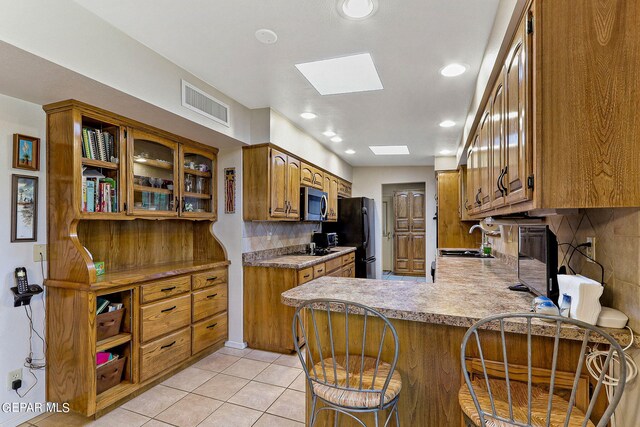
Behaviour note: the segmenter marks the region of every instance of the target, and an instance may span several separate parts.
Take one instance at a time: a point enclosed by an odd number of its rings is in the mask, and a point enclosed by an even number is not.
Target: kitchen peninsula
[[[506,287],[517,282],[517,276],[498,259],[438,258],[435,284],[345,278],[323,277],[282,293],[282,303],[294,307],[309,299],[322,298],[347,300],[368,305],[388,317],[398,332],[400,349],[397,369],[402,376],[403,388],[400,396],[399,409],[402,425],[438,426],[460,426],[461,412],[457,396],[462,381],[460,346],[466,329],[481,318],[498,313],[530,311],[531,294],[509,291]],[[555,324],[534,323],[532,342],[534,352],[532,366],[547,366],[548,355],[552,353]],[[526,340],[526,323],[505,322],[505,330],[510,343],[509,364],[527,365]],[[562,329],[559,351],[563,356],[557,369],[569,371],[577,359],[581,337],[571,326]],[[498,341],[499,333],[492,331],[481,331],[480,335],[484,346],[484,358],[501,362],[501,348]],[[628,342],[628,333],[621,331],[607,330],[622,343]],[[357,314],[349,314],[350,330],[357,331],[360,324]],[[321,331],[326,323],[326,314],[316,312]],[[391,350],[384,345],[383,358],[389,359]],[[468,357],[478,357],[472,347]],[[331,316],[333,321],[344,316]],[[328,336],[321,336],[321,340],[328,340]],[[322,426],[323,416],[318,423]]]

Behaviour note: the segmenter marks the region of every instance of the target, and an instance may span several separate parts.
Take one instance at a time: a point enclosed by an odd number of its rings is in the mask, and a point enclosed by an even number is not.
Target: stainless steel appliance
[[[356,270],[355,274],[357,278],[376,278],[375,237],[375,209],[374,200],[363,197],[347,198],[338,200],[338,222],[334,223],[326,222],[322,225],[323,232],[336,232],[341,246],[356,246],[356,251],[355,266]]]
[[[333,232],[324,232],[320,233],[314,233],[312,237],[312,241],[318,249],[324,249],[337,246],[338,240],[337,233]]]
[[[301,220],[308,221],[325,221],[326,219],[328,207],[328,202],[327,193],[320,190],[307,187],[303,187],[301,190]]]

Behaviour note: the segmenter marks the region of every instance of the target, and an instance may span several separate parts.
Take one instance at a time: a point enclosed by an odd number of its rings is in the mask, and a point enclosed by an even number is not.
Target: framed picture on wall
[[[14,134],[13,141],[13,168],[35,171],[39,171],[40,145],[40,139],[38,138],[18,134]]]
[[[12,174],[12,200],[11,223],[11,242],[33,242],[37,240],[37,215],[38,177]]]

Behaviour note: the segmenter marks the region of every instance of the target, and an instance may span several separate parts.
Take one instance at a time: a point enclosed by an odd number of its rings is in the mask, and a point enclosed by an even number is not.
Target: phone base
[[[17,287],[12,287],[10,288],[14,295],[14,307],[18,307],[26,305],[29,305],[32,297],[39,294],[43,292],[43,290],[40,286],[36,285],[29,285],[29,291],[24,293],[19,293]]]

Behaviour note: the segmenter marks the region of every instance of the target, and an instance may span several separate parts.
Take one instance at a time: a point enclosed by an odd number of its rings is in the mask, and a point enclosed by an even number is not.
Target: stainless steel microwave
[[[327,216],[328,206],[328,200],[327,193],[320,190],[307,187],[301,187],[301,220],[308,221],[325,221]]]

